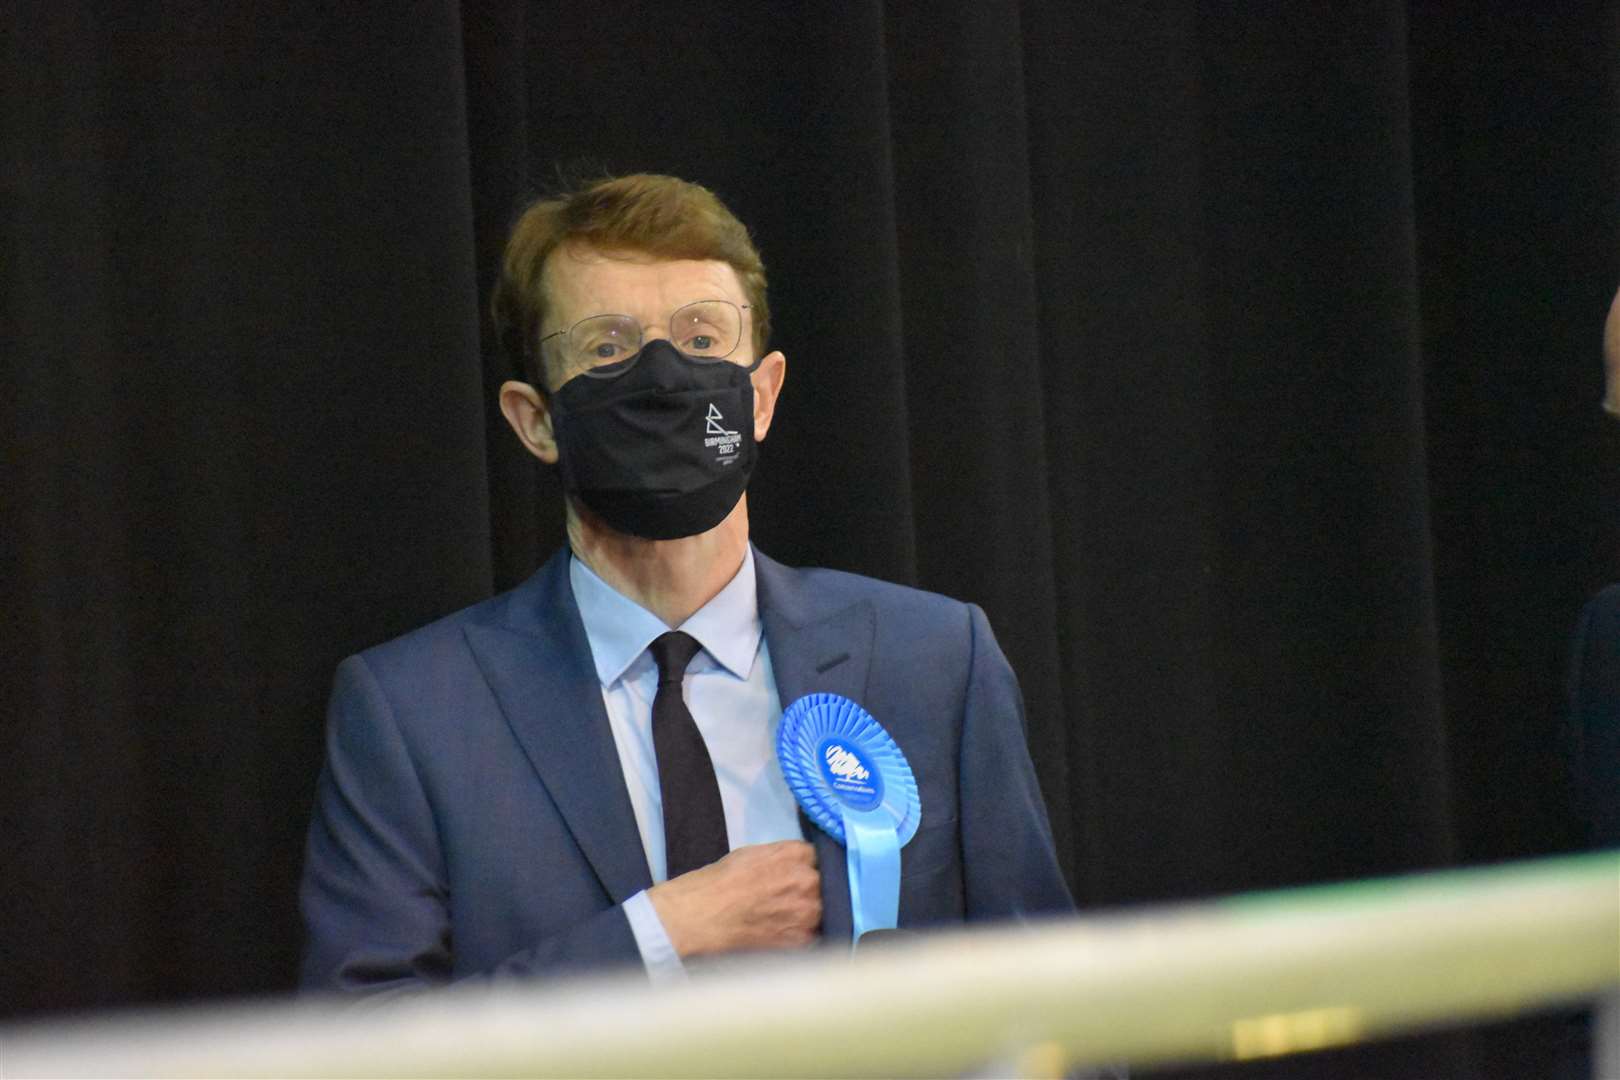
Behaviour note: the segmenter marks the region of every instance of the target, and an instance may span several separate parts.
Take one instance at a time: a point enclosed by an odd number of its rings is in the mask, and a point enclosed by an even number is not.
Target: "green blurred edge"
[[[1285,912],[1318,912],[1324,909],[1374,908],[1410,900],[1419,895],[1434,899],[1460,899],[1476,889],[1501,885],[1574,884],[1612,880],[1620,898],[1620,849],[1607,851],[1543,858],[1530,863],[1515,863],[1486,867],[1419,872],[1402,876],[1349,881],[1243,894],[1211,901],[1211,908],[1238,916],[1262,918]]]

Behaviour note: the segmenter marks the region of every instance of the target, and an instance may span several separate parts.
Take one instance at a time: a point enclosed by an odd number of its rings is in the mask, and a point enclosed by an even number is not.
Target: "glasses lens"
[[[671,316],[669,330],[671,343],[683,353],[692,356],[716,358],[726,357],[734,351],[739,343],[741,328],[741,313],[736,306],[726,301],[713,300],[696,302],[680,308]]]
[[[586,319],[572,327],[566,336],[568,365],[575,371],[585,371],[623,361],[635,353],[641,346],[641,328],[634,320],[625,316],[605,315]]]

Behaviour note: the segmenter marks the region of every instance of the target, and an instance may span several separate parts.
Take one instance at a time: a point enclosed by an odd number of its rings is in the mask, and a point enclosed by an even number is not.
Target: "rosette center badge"
[[[807,817],[846,846],[854,941],[869,931],[895,928],[897,921],[902,848],[915,834],[922,814],[915,778],[903,753],[888,732],[858,704],[839,695],[819,693],[799,698],[784,711],[777,739],[777,754],[785,778]]]
[[[823,741],[819,756],[825,777],[840,800],[847,806],[855,810],[864,811],[875,809],[881,804],[883,791],[882,775],[863,758],[858,749],[846,744],[845,740],[836,737]]]

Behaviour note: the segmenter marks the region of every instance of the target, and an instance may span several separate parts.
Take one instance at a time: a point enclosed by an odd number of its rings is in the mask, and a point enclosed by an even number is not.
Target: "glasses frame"
[[[646,343],[645,326],[633,316],[621,313],[604,312],[584,317],[565,328],[545,335],[538,339],[536,355],[543,361],[544,344],[554,338],[568,335],[585,323],[604,318],[625,319],[636,325],[640,333],[636,350],[624,359],[592,368],[584,368],[567,374],[568,378],[579,376],[604,379],[617,377],[628,371]],[[743,315],[752,308],[749,304],[738,304],[721,296],[690,301],[672,310],[666,320],[666,324],[673,321],[674,316],[689,307],[701,304],[716,303],[727,304],[739,313],[737,340],[726,353],[714,356],[700,356],[681,352],[682,356],[696,363],[710,363],[731,362],[729,358],[740,348],[747,329]],[[759,365],[757,358],[749,370]]]

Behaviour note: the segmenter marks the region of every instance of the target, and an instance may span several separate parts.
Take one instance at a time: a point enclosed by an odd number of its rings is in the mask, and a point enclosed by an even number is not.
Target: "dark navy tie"
[[[718,785],[708,749],[683,698],[683,678],[688,665],[701,646],[691,635],[673,630],[654,640],[648,648],[659,669],[658,685],[652,708],[652,730],[663,808],[667,878],[672,878],[720,859],[729,852],[728,836]]]

